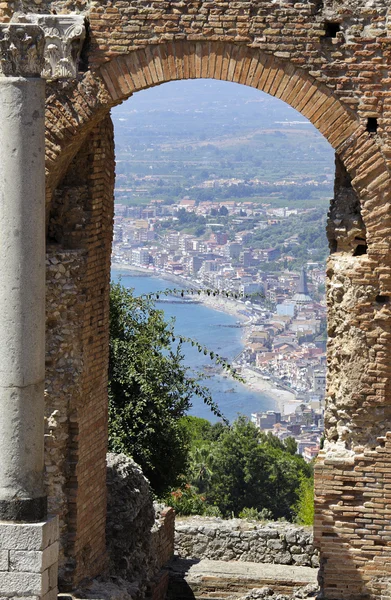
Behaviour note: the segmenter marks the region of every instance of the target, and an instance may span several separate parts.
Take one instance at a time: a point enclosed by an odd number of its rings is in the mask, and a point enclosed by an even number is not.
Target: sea
[[[243,331],[237,327],[237,317],[212,309],[201,304],[194,304],[157,302],[157,308],[164,310],[166,319],[175,318],[175,331],[178,336],[182,335],[196,340],[204,346],[231,361],[244,347],[241,339]],[[251,390],[243,384],[219,373],[211,373],[208,367],[213,366],[213,362],[206,356],[200,353],[188,343],[184,345],[184,363],[194,372],[201,372],[207,377],[202,383],[210,389],[213,399],[218,405],[225,418],[231,422],[241,415],[250,417],[251,413],[275,409],[275,403],[273,399],[262,393]],[[120,279],[123,286],[134,289],[135,295],[142,295],[181,287],[164,279],[154,276],[146,276],[113,269],[112,274],[112,280],[116,282]],[[200,398],[194,396],[191,410],[188,414],[208,419],[211,423],[219,420],[204,403]]]

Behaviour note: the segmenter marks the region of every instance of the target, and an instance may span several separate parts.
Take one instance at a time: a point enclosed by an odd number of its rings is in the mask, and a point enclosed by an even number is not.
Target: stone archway
[[[384,403],[390,392],[386,346],[388,341],[387,307],[391,286],[387,265],[390,185],[388,167],[374,136],[368,133],[362,121],[327,87],[298,66],[244,45],[215,42],[171,42],[139,48],[102,65],[71,91],[67,101],[76,115],[72,133],[66,138],[70,120],[57,118],[65,111],[58,97],[48,104],[49,121],[48,148],[55,147],[57,152],[48,155],[49,189],[63,176],[50,209],[49,235],[66,248],[70,246],[84,255],[76,265],[83,273],[81,281],[95,315],[104,315],[109,276],[110,208],[113,180],[107,165],[113,160],[110,145],[110,124],[106,117],[108,109],[140,90],[172,80],[205,77],[234,81],[257,88],[283,100],[298,110],[316,126],[335,148],[338,159],[337,187],[329,227],[333,251],[328,266],[329,332],[328,359],[328,404],[325,448],[318,462],[316,483],[317,505],[316,528],[317,542],[323,553],[322,574],[326,598],[360,598],[364,592],[376,595],[374,574],[380,555],[383,566],[379,573],[385,574],[384,561],[389,554],[385,544],[371,552],[371,528],[359,524],[369,522],[368,509],[377,517],[376,506],[370,509],[363,504],[363,495],[379,497],[386,507],[388,491],[379,495],[379,477],[375,477],[371,490],[368,472],[376,468],[389,442],[381,441],[382,449],[377,448],[377,436],[391,430],[391,408]],[[104,554],[102,489],[104,473],[100,470],[100,510],[89,523],[84,515],[75,528],[75,543],[70,553],[78,565],[74,574],[76,579],[97,569],[101,559],[94,563],[86,550],[99,539],[102,558]],[[99,441],[95,462],[96,468],[103,455],[105,428],[103,420],[100,428],[84,422],[83,410],[75,409],[78,439],[83,431],[87,441],[90,429]],[[69,210],[82,210],[79,200],[83,193],[89,206],[88,227],[81,227],[79,236],[69,223]],[[75,481],[82,482],[86,451],[92,445],[90,440],[84,445],[75,444]],[[81,334],[73,333],[79,340],[97,330],[92,313],[87,311],[79,321]],[[80,484],[69,515],[73,510],[77,524],[80,514],[78,504],[85,502],[88,488]],[[103,368],[106,355],[102,349],[108,327],[103,322],[100,333],[101,359],[97,361]],[[96,355],[96,347],[80,349],[84,362]],[[63,262],[62,250],[55,246],[57,264]],[[107,177],[104,190],[97,182],[104,172]],[[100,231],[101,249],[97,252],[97,231]],[[104,406],[104,394],[100,393],[100,412]],[[354,583],[344,576],[346,572],[354,575]],[[95,95],[86,94],[85,89],[95,89]],[[363,481],[369,487],[363,492]],[[88,181],[88,189],[80,189]],[[356,252],[358,244],[364,252]],[[100,513],[100,529],[96,523]],[[88,450],[89,460],[95,459]],[[80,213],[74,223],[80,223]]]

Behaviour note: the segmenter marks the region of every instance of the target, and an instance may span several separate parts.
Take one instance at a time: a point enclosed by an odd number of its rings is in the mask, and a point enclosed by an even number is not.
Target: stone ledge
[[[59,535],[58,520],[56,517],[44,522],[30,523],[19,523],[0,521],[0,550],[32,550],[36,551],[43,550],[58,540]]]
[[[167,596],[168,600],[204,599],[221,600],[239,598],[253,589],[268,586],[276,592],[288,594],[292,593],[295,588],[311,584],[317,584],[317,570],[310,567],[303,567],[245,562],[204,560],[199,561],[179,559],[174,559],[168,566],[170,578],[169,590]]]

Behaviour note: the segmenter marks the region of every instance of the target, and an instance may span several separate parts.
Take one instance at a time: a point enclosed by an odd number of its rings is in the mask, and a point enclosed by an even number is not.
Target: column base
[[[36,522],[42,522],[46,520],[47,516],[47,496],[36,498],[26,499],[0,500],[0,521],[11,521],[31,523]]]
[[[50,600],[56,600],[58,592],[57,582],[58,578],[59,529],[57,516],[44,522],[34,523],[13,523],[5,521],[0,521],[0,597],[9,599]]]

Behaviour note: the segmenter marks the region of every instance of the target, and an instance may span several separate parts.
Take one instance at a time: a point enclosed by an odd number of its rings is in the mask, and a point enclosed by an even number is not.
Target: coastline
[[[277,388],[274,382],[264,379],[262,375],[248,367],[242,367],[239,372],[245,381],[244,385],[253,391],[261,393],[273,400],[277,411],[283,414],[291,414],[299,403],[296,398],[293,392]],[[244,345],[250,331],[249,315],[242,314],[247,308],[242,302],[221,296],[209,296],[204,293],[199,296],[200,303],[214,310],[223,312],[237,318],[237,320],[242,322],[242,341]],[[153,271],[140,267],[112,262],[112,269],[133,273],[138,276],[153,277],[170,281],[184,287],[200,287],[199,285],[194,286],[195,283],[183,277]]]
[[[245,321],[249,319],[241,312],[247,310],[244,304],[234,299],[228,298],[221,296],[209,296],[206,294],[201,294],[198,298],[199,302],[215,310],[221,311],[236,317],[238,320]],[[178,284],[184,287],[187,286],[197,289],[202,289],[199,284],[194,285],[194,282],[183,277],[173,275],[163,272],[162,273],[153,271],[140,267],[113,262],[111,266],[112,269],[128,271],[129,275],[133,273],[138,276],[153,277],[173,282]]]
[[[300,403],[296,398],[294,392],[280,389],[275,386],[275,383],[270,380],[266,380],[249,367],[242,368],[240,373],[245,381],[246,386],[255,391],[260,392],[268,396],[274,400],[276,406],[276,410],[283,415],[291,414]]]

